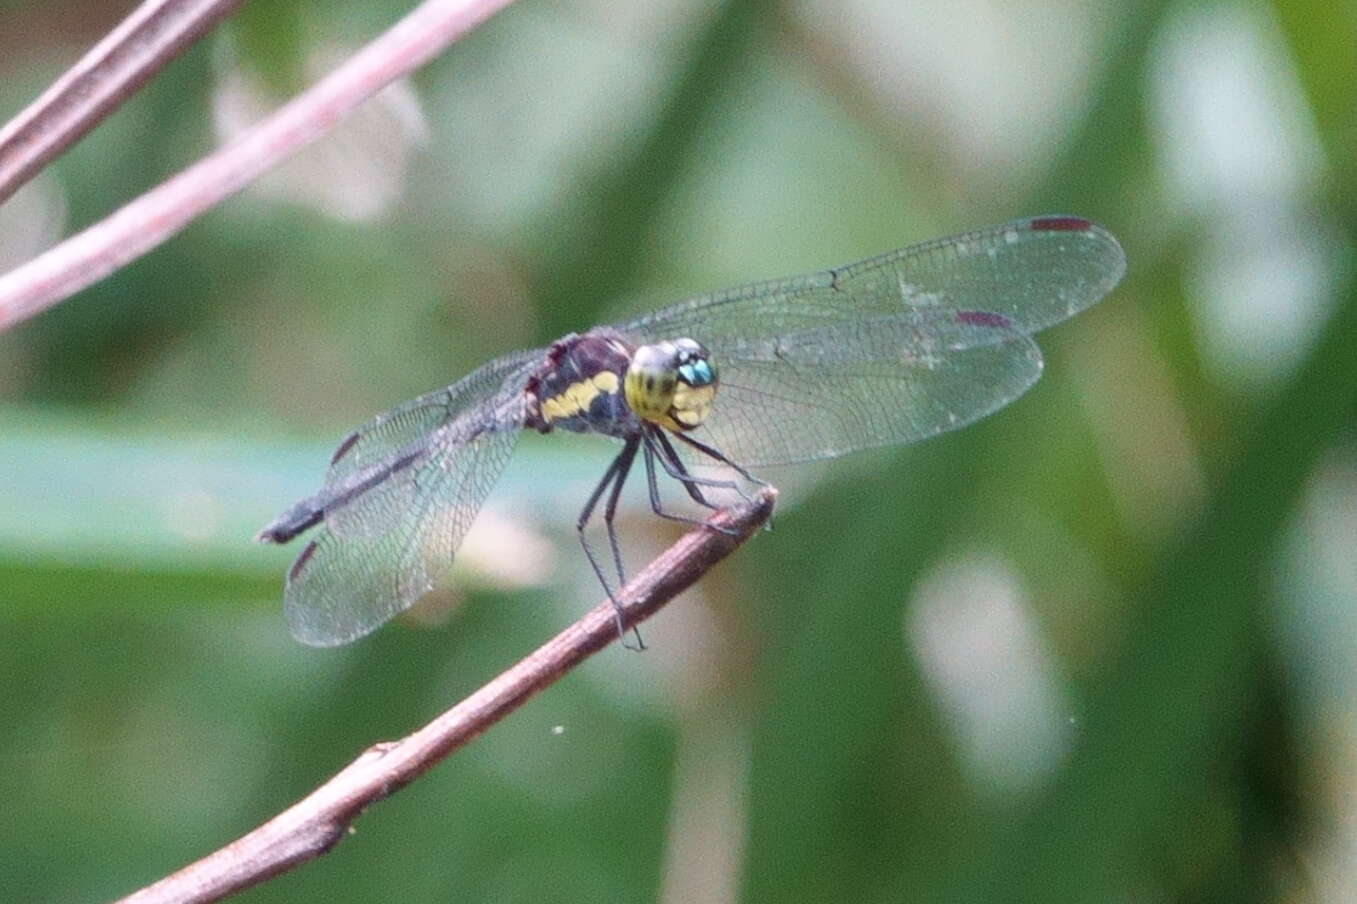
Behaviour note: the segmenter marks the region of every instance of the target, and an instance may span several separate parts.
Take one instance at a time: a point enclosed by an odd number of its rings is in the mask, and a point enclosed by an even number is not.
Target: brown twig
[[[374,746],[304,799],[245,836],[177,872],[125,898],[121,904],[158,904],[217,901],[323,854],[344,837],[349,826],[368,805],[389,796],[494,724],[597,650],[618,639],[618,626],[612,603],[605,601],[564,631],[418,731],[398,741]],[[720,512],[685,535],[653,561],[617,595],[624,625],[630,627],[649,617],[745,541],[769,519],[777,494],[773,488],[764,488],[749,502]]]
[[[0,129],[0,204],[9,197],[26,181],[115,110],[145,82],[240,5],[241,0],[146,0],[31,104]]]
[[[388,84],[418,67],[512,0],[427,0],[322,80],[234,140],[92,226],[0,278],[0,330],[13,326],[106,276],[165,241],[200,214],[243,187],[294,152],[330,131],[347,113]]]

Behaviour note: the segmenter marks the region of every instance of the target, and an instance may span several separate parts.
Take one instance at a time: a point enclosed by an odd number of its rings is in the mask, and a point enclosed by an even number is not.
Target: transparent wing
[[[522,379],[513,379],[521,370],[524,374],[543,358],[544,350],[538,349],[507,354],[489,362],[456,383],[412,399],[376,417],[354,431],[340,443],[333,454],[325,486],[341,483],[347,476],[379,463],[422,439],[432,439],[437,429],[455,420],[470,408],[508,389],[509,394],[522,389]]]
[[[1118,283],[1125,272],[1125,257],[1115,238],[1100,226],[1074,217],[1048,216],[1022,220],[911,246],[838,268],[800,276],[751,284],[689,299],[616,328],[624,334],[645,342],[685,335],[716,344],[727,337],[775,336],[789,331],[846,319],[937,307],[994,313],[1006,319],[1013,329],[1028,335],[1060,322],[1096,302]]]
[[[1029,334],[1060,321],[1096,302],[1120,280],[1126,264],[1117,240],[1099,226],[1072,217],[1045,217],[1019,221],[909,247],[841,268],[741,287],[687,301],[616,328],[633,343],[688,336],[709,347],[721,382],[710,418],[694,435],[746,466],[765,466],[832,457],[861,448],[913,441],[964,425],[999,409],[1023,393],[1041,374],[1041,355]]]
[[[285,614],[294,637],[312,645],[335,645],[358,639],[413,604],[443,577],[475,516],[508,460],[523,421],[523,383],[543,354],[539,351],[505,355],[448,388],[422,396],[373,420],[340,444],[321,492],[284,513],[266,532],[278,525],[322,523],[288,572],[284,592]]]

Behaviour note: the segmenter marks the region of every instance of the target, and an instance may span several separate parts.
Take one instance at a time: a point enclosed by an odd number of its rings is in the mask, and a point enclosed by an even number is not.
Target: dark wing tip
[[[289,583],[295,581],[303,569],[313,556],[317,548],[317,544],[314,540],[307,543],[289,569],[287,579]]]
[[[1048,215],[1025,220],[1025,227],[1034,232],[1076,233],[1100,247],[1105,271],[1100,297],[1120,282],[1126,271],[1126,260],[1125,253],[1115,236],[1102,226],[1085,218],[1066,215]]]
[[[1086,219],[1072,216],[1045,216],[1031,219],[1027,222],[1028,227],[1034,231],[1063,231],[1080,232],[1091,231],[1099,228],[1092,222]]]
[[[955,320],[958,324],[1005,329],[1012,329],[1014,325],[1012,320],[998,313],[976,310],[956,311]]]
[[[333,465],[346,455],[357,442],[360,438],[360,432],[356,431],[349,435],[341,442],[332,455],[329,464]]]

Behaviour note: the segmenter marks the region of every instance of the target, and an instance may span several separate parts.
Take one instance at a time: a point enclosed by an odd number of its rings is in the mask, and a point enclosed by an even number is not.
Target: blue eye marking
[[[685,382],[692,386],[703,386],[711,383],[713,378],[709,363],[705,360],[700,360],[681,365],[678,369],[679,374]]]

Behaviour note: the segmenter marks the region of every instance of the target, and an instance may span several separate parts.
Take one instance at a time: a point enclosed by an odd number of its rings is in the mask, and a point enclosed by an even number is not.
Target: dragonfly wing
[[[508,461],[523,421],[523,382],[541,357],[541,352],[523,352],[494,361],[449,388],[425,395],[377,418],[345,440],[338,449],[322,491],[282,515],[274,524],[323,522],[290,569],[285,584],[285,613],[295,638],[314,645],[336,645],[357,639],[413,604],[442,578],[475,516]]]
[[[752,284],[693,298],[618,327],[622,333],[644,343],[690,335],[714,351],[725,338],[769,336],[835,321],[933,307],[998,314],[1020,333],[1034,333],[1072,316],[1100,299],[1119,282],[1125,271],[1125,256],[1115,238],[1100,226],[1074,217],[1049,216],[1021,220],[907,247],[839,268],[796,277]]]
[[[1041,354],[1032,338],[992,318],[975,319],[970,313],[932,309],[882,317],[872,317],[794,331],[770,341],[730,343],[720,352],[720,387],[710,416],[692,435],[747,467],[768,466],[835,457],[858,449],[912,442],[969,424],[1014,401],[1038,379],[1042,368]]]
[[[288,573],[283,604],[292,635],[307,644],[326,646],[346,643],[365,635],[410,606],[435,586],[451,566],[455,552],[490,490],[510,457],[518,430],[501,430],[428,450],[419,461],[387,478],[382,483],[330,514]]]
[[[326,478],[326,485],[339,483],[352,474],[374,465],[406,449],[423,437],[429,437],[440,427],[456,419],[466,411],[508,387],[511,392],[515,386],[521,390],[528,371],[543,358],[546,350],[532,350],[507,354],[488,363],[452,385],[419,396],[385,412],[353,431],[336,447]],[[524,376],[515,380],[520,371]]]
[[[1014,222],[908,247],[843,267],[799,277],[752,284],[694,298],[616,328],[632,342],[643,343],[688,336],[706,345],[721,379],[712,413],[695,435],[745,466],[773,465],[831,457],[862,448],[914,441],[970,423],[1020,396],[1041,374],[1041,354],[1029,336],[1088,307],[1108,292],[1124,275],[1125,257],[1116,240],[1100,226],[1072,217],[1041,217]]]

